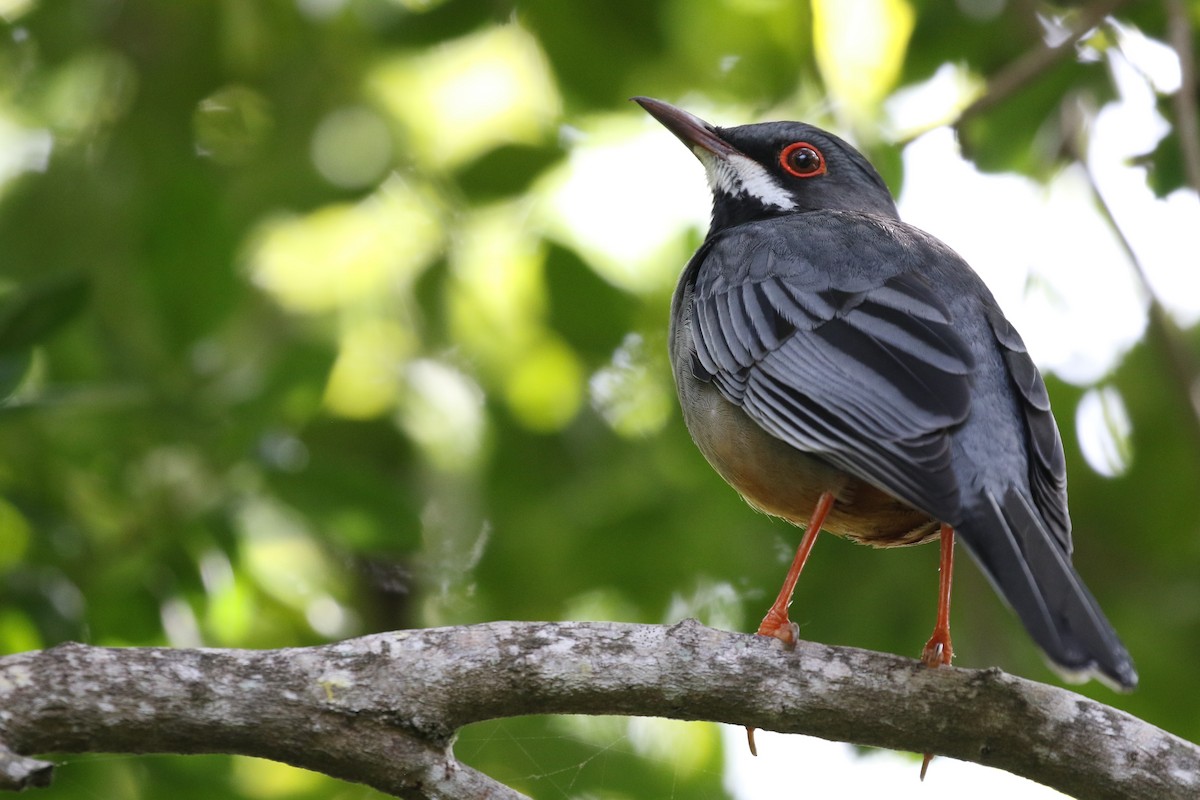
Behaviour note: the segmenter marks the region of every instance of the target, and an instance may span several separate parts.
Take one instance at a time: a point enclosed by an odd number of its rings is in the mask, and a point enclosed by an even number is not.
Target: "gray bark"
[[[455,760],[451,745],[456,730],[472,722],[524,714],[617,714],[717,721],[893,749],[936,753],[1004,769],[1081,798],[1200,798],[1200,748],[1113,708],[1064,690],[1006,675],[998,670],[928,669],[913,659],[803,641],[791,652],[774,639],[723,632],[687,621],[670,627],[603,623],[500,623],[376,634],[325,646],[268,651],[148,648],[115,649],[72,644],[0,658],[0,788],[19,789],[48,783],[51,766],[28,755],[46,752],[172,753],[235,753],[269,758],[361,783],[404,798],[513,798],[522,796]]]

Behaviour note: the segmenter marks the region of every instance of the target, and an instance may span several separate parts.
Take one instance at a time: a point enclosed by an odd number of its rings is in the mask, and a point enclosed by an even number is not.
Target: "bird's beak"
[[[705,151],[722,159],[741,153],[718,136],[714,126],[688,112],[662,101],[642,96],[631,98],[678,138],[704,162],[701,151]]]

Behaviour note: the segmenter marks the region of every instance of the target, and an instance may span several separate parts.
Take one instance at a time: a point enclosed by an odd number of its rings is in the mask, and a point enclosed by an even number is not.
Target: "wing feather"
[[[740,405],[771,433],[798,448],[815,454],[941,519],[952,522],[958,513],[958,489],[951,465],[948,429],[967,418],[973,355],[951,325],[951,315],[929,285],[898,265],[871,278],[851,275],[844,281],[818,270],[800,254],[764,248],[738,254],[739,237],[712,242],[696,274],[692,318],[699,330],[695,336],[698,360],[727,398]]]
[[[1001,348],[1002,355],[1020,400],[1020,408],[1028,434],[1030,455],[1030,483],[1034,504],[1066,555],[1072,552],[1071,529],[1067,502],[1065,456],[1059,431],[1051,411],[1049,399],[1043,380],[1028,354],[1022,339],[1005,317],[996,309],[987,314],[989,323]]]

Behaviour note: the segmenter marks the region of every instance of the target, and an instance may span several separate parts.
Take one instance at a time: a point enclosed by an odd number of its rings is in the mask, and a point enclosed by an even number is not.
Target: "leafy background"
[[[0,392],[0,653],[77,640],[109,645],[268,647],[311,644],[378,630],[508,619],[701,620],[731,629],[752,630],[781,578],[796,532],[749,511],[696,454],[678,417],[663,349],[673,278],[703,234],[703,191],[695,164],[626,98],[641,93],[687,104],[724,123],[800,116],[856,139],[900,191],[902,145],[916,133],[889,126],[884,101],[952,64],[968,89],[945,122],[989,79],[1094,9],[1084,4],[994,0],[672,0],[587,3],[558,0],[89,0],[0,0]],[[1137,659],[1143,688],[1125,697],[1088,684],[1087,692],[1193,741],[1200,740],[1200,703],[1192,666],[1200,660],[1200,429],[1193,406],[1198,334],[1147,302],[1148,332],[1101,381],[1127,408],[1130,426],[1110,425],[1121,469],[1102,476],[1082,458],[1073,415],[1088,387],[1047,376],[1068,453],[1079,566]],[[483,770],[539,797],[728,797],[716,727],[643,721],[527,718],[465,730],[456,752]],[[1079,156],[1072,139],[1115,93],[1110,64],[1126,30],[1166,40],[1170,9],[1200,22],[1200,3],[1103,3],[1118,19],[957,128],[964,152],[983,169],[1050,180]],[[796,607],[806,637],[915,655],[934,620],[937,548],[878,553],[828,539],[803,577]],[[369,790],[267,762],[231,757],[70,757],[46,797],[369,797]],[[955,592],[956,661],[1054,681],[1026,636],[964,558]],[[1170,132],[1142,161],[1157,192],[1188,191],[1172,97],[1158,98]],[[697,175],[695,206],[681,209],[667,187],[673,158]],[[616,222],[627,208],[646,209],[658,236],[631,240]],[[1179,268],[1197,269],[1195,227],[1178,231]],[[630,142],[662,140],[648,156]]]

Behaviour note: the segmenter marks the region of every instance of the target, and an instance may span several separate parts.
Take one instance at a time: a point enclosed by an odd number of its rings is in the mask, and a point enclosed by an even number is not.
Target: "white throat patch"
[[[794,209],[796,205],[784,188],[758,163],[740,154],[733,154],[726,157],[718,157],[701,147],[692,148],[705,168],[709,185],[714,193],[720,192],[731,195],[748,194],[759,200],[763,205],[784,210]]]

